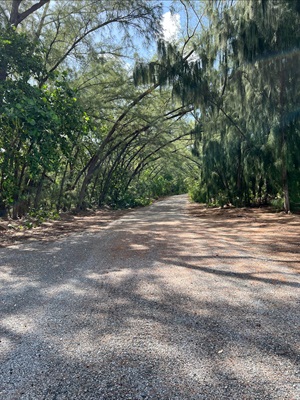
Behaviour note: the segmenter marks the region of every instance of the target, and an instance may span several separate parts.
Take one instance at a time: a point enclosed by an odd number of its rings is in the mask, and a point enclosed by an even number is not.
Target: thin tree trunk
[[[238,159],[237,178],[237,187],[238,201],[238,205],[241,205],[242,201],[243,194],[242,191],[242,177],[243,173],[242,168],[242,158],[241,145],[241,141],[239,141],[238,148]]]
[[[263,185],[264,183],[263,178],[264,177],[260,176],[258,190],[258,197],[259,205],[263,204],[262,203],[262,191]]]
[[[284,210],[286,213],[290,213],[290,203],[289,192],[288,179],[288,175],[286,163],[286,155],[284,155],[282,171],[282,181],[284,200]]]
[[[25,19],[30,15],[36,11],[50,1],[51,0],[41,0],[34,4],[29,8],[23,12],[19,14],[19,7],[22,1],[23,0],[12,0],[12,4],[10,16],[10,24],[16,27]]]
[[[7,70],[8,65],[6,62],[0,69],[0,82],[2,82],[6,81],[7,75],[8,75]],[[0,105],[2,105],[3,100],[4,99],[0,98]]]
[[[44,27],[45,19],[47,15],[48,10],[50,5],[50,0],[46,3],[46,4],[44,8],[42,16],[40,21],[36,33],[35,31],[36,40],[38,41],[40,37],[43,27]]]
[[[37,209],[40,203],[42,192],[43,185],[45,177],[46,171],[45,173],[45,169],[42,174],[41,178],[38,184],[36,195],[34,201],[34,209]]]
[[[288,182],[287,159],[287,155],[288,147],[285,129],[283,118],[284,114],[284,109],[285,103],[284,105],[285,79],[285,72],[284,68],[283,61],[281,61],[281,79],[280,96],[281,118],[281,122],[280,120],[281,128],[280,126],[281,132],[281,144],[282,178],[282,187],[284,199],[284,210],[286,213],[290,213],[290,205],[289,192]]]
[[[66,177],[68,166],[68,162],[67,162],[63,175],[62,180],[60,186],[60,188],[58,200],[56,205],[56,209],[58,213],[61,207],[61,201],[63,193],[64,185]]]

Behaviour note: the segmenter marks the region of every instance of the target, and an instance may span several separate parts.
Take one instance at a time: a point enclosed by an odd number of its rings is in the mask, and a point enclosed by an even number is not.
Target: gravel
[[[135,399],[231,399],[235,400],[256,399],[300,400],[300,380],[299,355],[300,333],[299,297],[300,277],[286,262],[274,260],[265,254],[265,248],[249,243],[246,251],[243,238],[232,241],[226,235],[225,229],[212,232],[204,221],[191,216],[186,212],[187,196],[176,196],[156,203],[152,206],[129,213],[97,234],[77,234],[51,243],[39,242],[12,246],[0,250],[0,360],[0,398],[5,400],[26,399],[64,400]]]

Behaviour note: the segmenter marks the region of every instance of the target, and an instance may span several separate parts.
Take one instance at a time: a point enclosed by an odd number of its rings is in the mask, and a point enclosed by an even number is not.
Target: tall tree
[[[198,122],[201,129],[194,130],[197,136],[195,143],[203,164],[201,181],[206,188],[207,194],[206,198],[214,197],[239,204],[249,202],[254,196],[261,198],[263,186],[265,193],[274,196],[278,192],[284,195],[284,210],[289,213],[289,185],[296,185],[295,175],[297,162],[291,144],[299,143],[299,115],[298,111],[299,97],[299,9],[295,1],[267,1],[233,2],[207,2],[205,18],[200,32],[185,40],[194,50],[193,58],[186,59],[181,55],[185,48],[185,44],[177,46],[163,45],[157,62],[137,66],[136,73],[139,82],[154,82],[160,79],[166,84],[172,86],[174,94],[181,98],[184,104],[192,104],[198,111]],[[167,68],[161,69],[163,63]]]

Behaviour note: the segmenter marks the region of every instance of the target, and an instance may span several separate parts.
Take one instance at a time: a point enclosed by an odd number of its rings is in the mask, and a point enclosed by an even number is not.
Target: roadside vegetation
[[[287,212],[300,208],[300,81],[300,13],[299,2],[291,0],[217,1],[169,1],[174,16],[180,15],[180,28],[170,40],[165,37],[162,23],[166,2],[140,0],[79,1],[23,0],[7,0],[0,3],[0,217],[20,218],[27,217],[28,224],[39,223],[50,217],[55,218],[63,211],[79,211],[107,206],[114,208],[126,208],[149,204],[158,197],[189,192],[192,200],[218,206],[229,204],[240,206],[270,204]]]

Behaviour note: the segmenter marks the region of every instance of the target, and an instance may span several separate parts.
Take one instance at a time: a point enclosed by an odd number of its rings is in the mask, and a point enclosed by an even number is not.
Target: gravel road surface
[[[300,313],[300,277],[287,261],[278,261],[266,254],[263,247],[237,236],[228,238],[224,229],[210,229],[209,223],[187,214],[187,196],[174,196],[148,207],[131,212],[95,234],[78,234],[50,243],[22,244],[0,250],[0,400],[37,399],[49,400],[146,399],[237,399],[259,399],[300,400]]]

